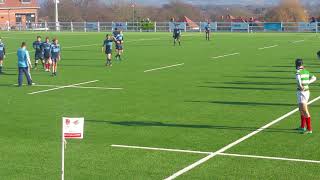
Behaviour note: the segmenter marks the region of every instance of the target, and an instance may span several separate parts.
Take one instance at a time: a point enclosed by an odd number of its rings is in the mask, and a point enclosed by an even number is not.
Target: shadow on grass
[[[103,123],[115,125],[124,126],[131,126],[152,127],[164,127],[185,128],[206,129],[224,130],[241,131],[247,131],[251,132],[256,130],[260,128],[261,127],[247,127],[233,126],[213,125],[201,125],[185,124],[169,123],[155,122],[149,121],[151,122],[143,121],[115,121],[95,120],[86,120],[86,122],[91,123]],[[290,129],[272,128],[268,128],[263,131],[264,132],[269,132],[290,133],[298,133],[296,129]]]
[[[203,88],[221,89],[238,90],[252,90],[269,91],[284,91],[289,92],[287,91],[292,91],[295,89],[291,90],[293,89],[277,88],[273,88],[257,87],[236,87],[220,86],[197,86]]]
[[[239,78],[254,79],[270,79],[274,80],[276,79],[291,80],[295,80],[295,76],[294,75],[291,77],[281,77],[277,76],[279,77],[271,76],[227,76],[225,77]]]
[[[244,102],[236,101],[206,101],[195,100],[191,101],[186,101],[184,102],[195,103],[208,103],[217,104],[228,105],[245,106],[282,106],[297,107],[297,105],[296,104],[284,103],[277,103],[259,102],[248,102],[242,101]]]

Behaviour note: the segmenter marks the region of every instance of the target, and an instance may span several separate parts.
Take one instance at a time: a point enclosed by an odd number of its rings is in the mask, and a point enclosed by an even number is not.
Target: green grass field
[[[211,42],[204,41],[203,33],[183,33],[182,46],[173,47],[170,33],[125,33],[125,53],[123,62],[113,62],[113,68],[104,68],[105,58],[100,46],[106,33],[29,33],[2,32],[1,34],[7,46],[8,55],[5,61],[5,74],[0,76],[0,180],[55,180],[60,178],[61,150],[61,118],[65,116],[70,117],[85,117],[85,134],[83,140],[69,140],[65,154],[65,180],[145,179],[164,179],[207,156],[203,154],[111,147],[111,144],[214,152],[297,108],[294,60],[298,57],[304,58],[306,67],[320,78],[319,62],[316,58],[316,53],[319,49],[319,38],[316,34],[272,33],[251,34],[243,33],[217,33]],[[310,135],[301,135],[294,130],[300,123],[299,114],[295,113],[262,131],[228,149],[223,153],[287,158],[320,161],[320,116],[318,112],[320,101],[315,101],[310,108],[313,120],[314,133]],[[320,164],[315,162],[304,162],[246,157],[224,156],[219,154],[178,177],[177,179],[317,179],[320,175]],[[30,45],[38,34],[43,36],[58,37],[62,48],[62,60],[58,70],[58,76],[54,78],[42,70],[33,70],[32,75],[36,85],[50,85],[63,86],[95,80],[100,80],[94,83],[82,85],[82,87],[107,87],[124,88],[120,90],[65,88],[33,95],[27,94],[52,88],[35,86],[18,88],[12,85],[17,83],[16,50],[23,40]],[[311,99],[320,96],[320,87],[318,82],[311,87]],[[181,65],[147,72],[143,71],[177,64]],[[238,53],[232,56],[223,56]]]

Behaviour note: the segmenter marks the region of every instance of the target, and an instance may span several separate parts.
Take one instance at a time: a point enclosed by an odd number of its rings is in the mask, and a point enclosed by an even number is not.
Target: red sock
[[[305,128],[306,124],[306,119],[302,114],[301,116],[301,126],[299,127],[304,128]]]
[[[308,131],[312,131],[311,122],[311,117],[307,117],[309,118],[306,118],[307,127]]]

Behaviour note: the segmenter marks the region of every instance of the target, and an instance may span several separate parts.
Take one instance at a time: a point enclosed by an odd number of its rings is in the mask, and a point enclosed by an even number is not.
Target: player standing
[[[106,66],[112,66],[112,49],[113,43],[115,40],[115,38],[108,34],[107,34],[102,46],[102,51],[104,51],[106,55]]]
[[[5,58],[6,52],[5,44],[2,42],[2,38],[0,38],[0,74],[4,73],[3,72],[2,68],[3,70],[3,62]]]
[[[297,71],[296,73],[297,87],[298,85],[297,92],[297,97],[299,106],[299,110],[301,115],[301,124],[299,130],[303,133],[311,134],[312,132],[311,121],[311,117],[308,108],[308,101],[310,96],[309,85],[314,82],[316,81],[316,77],[307,70],[304,68],[302,59],[297,59],[295,63]],[[307,125],[307,130],[306,128]]]
[[[58,63],[61,59],[61,48],[57,38],[56,37],[53,41],[53,44],[51,46],[51,52],[52,68],[52,76],[57,76],[57,69]]]
[[[211,27],[210,22],[209,21],[205,27],[206,39],[207,40],[209,41],[210,39]]]
[[[123,44],[124,40],[123,33],[121,30],[118,35],[117,33],[116,39],[115,37],[116,43],[116,50],[117,54],[116,56],[116,60],[120,60],[121,62],[121,56],[123,52]]]
[[[43,49],[43,55],[45,63],[45,70],[46,72],[50,72],[50,67],[52,62],[51,59],[51,44],[49,38],[50,37],[46,37],[45,43],[44,41],[42,45]]]
[[[175,47],[177,40],[179,44],[180,47],[181,43],[181,39],[180,41],[181,37],[181,32],[180,28],[176,25],[173,32],[174,44]]]
[[[116,38],[116,37],[119,33],[118,28],[115,28],[112,34],[113,34],[113,37]]]
[[[37,40],[33,43],[33,47],[35,51],[35,67],[33,68],[37,69],[37,68],[39,61],[40,60],[42,64],[43,68],[45,68],[44,65],[45,64],[43,56],[43,48],[41,38],[40,36],[37,36]]]

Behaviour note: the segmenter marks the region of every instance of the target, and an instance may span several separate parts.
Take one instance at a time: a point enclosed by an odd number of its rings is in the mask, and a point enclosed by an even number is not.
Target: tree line
[[[59,9],[59,20],[67,22],[71,21],[75,22],[90,21],[141,21],[148,18],[152,21],[168,21],[172,19],[179,20],[186,16],[195,21],[205,21],[209,20],[214,21],[224,21],[227,15],[231,15],[234,17],[238,17],[249,18],[253,17],[260,20],[260,21],[287,22],[308,21],[311,17],[320,17],[320,3],[316,6],[303,6],[299,0],[282,0],[278,5],[265,7],[245,6],[201,5],[194,5],[181,0],[172,0],[168,3],[161,6],[155,6],[139,4],[135,4],[134,6],[127,0],[111,0],[107,1],[97,0],[60,0]],[[41,4],[40,15],[40,19],[48,21],[54,21],[54,0],[45,0],[45,2]]]

